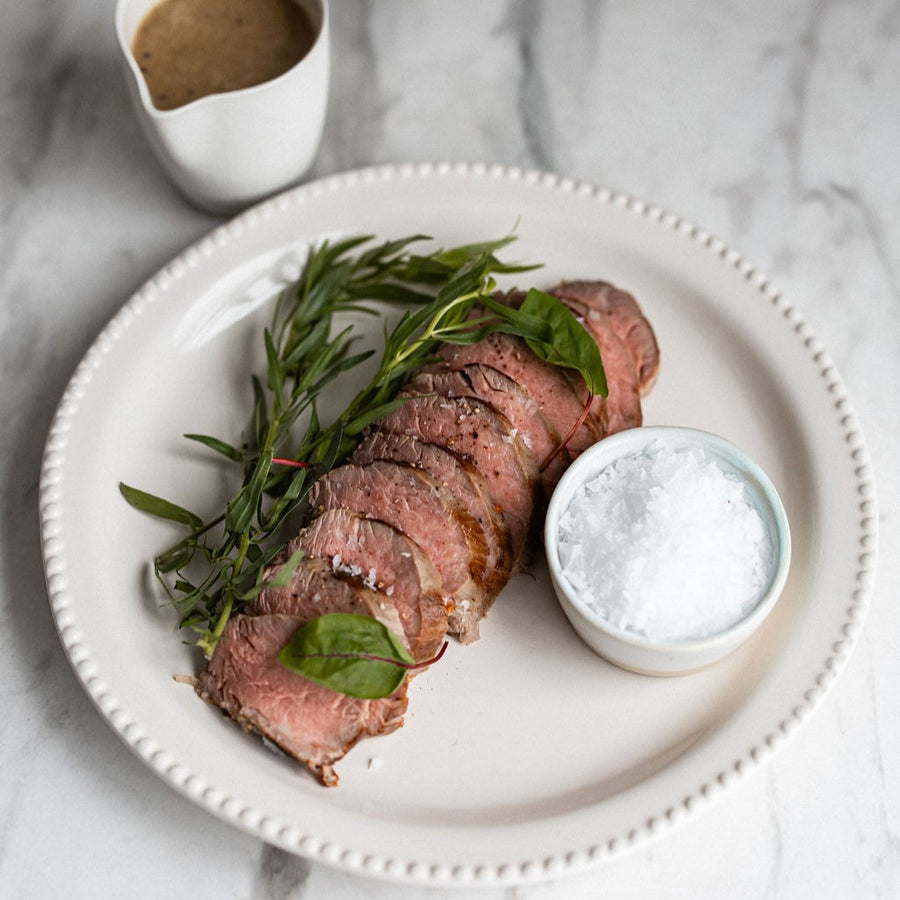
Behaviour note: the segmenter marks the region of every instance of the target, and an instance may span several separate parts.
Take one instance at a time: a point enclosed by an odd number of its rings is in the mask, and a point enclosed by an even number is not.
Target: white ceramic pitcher
[[[296,0],[308,13],[319,34],[309,53],[288,71],[271,80],[249,88],[206,96],[170,111],[154,108],[146,82],[131,49],[135,34],[147,11],[160,0],[118,0],[115,16],[115,29],[123,58],[129,90],[141,123],[160,161],[180,190],[195,204],[214,213],[229,214],[299,181],[314,161],[321,138],[327,106],[330,66],[329,14],[327,0]]]

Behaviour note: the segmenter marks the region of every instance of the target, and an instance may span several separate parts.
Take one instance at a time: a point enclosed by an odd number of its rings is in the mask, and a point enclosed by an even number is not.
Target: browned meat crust
[[[484,533],[477,521],[468,514],[456,498],[434,478],[422,470],[388,461],[377,460],[364,466],[348,464],[330,471],[315,484],[310,495],[311,506],[317,511],[342,507],[350,508],[365,516],[386,522],[416,542],[430,558],[441,575],[445,600],[455,605],[474,601],[480,604],[487,551]]]
[[[564,370],[537,359],[522,339],[504,334],[496,334],[477,344],[466,346],[447,346],[441,353],[447,369],[459,369],[471,363],[481,363],[501,371],[518,384],[530,395],[557,432],[565,437],[578,422],[588,398],[586,388],[580,378],[575,382]],[[592,414],[576,430],[567,443],[567,450],[573,458],[605,435],[605,424]]]
[[[570,460],[567,449],[557,452],[563,438],[540,408],[537,402],[524,388],[507,375],[494,367],[482,364],[469,364],[453,373],[464,380],[464,385],[449,382],[445,389],[436,392],[462,396],[473,396],[491,405],[506,417],[531,452],[539,466],[543,499],[547,500]],[[425,381],[427,375],[447,377],[439,368],[418,376],[413,382],[414,386],[421,382],[423,392],[427,392]]]
[[[484,590],[482,597],[461,606],[451,608],[447,626],[450,633],[456,636],[465,644],[478,638],[480,620],[487,611],[488,605],[503,588],[510,577],[512,552],[509,530],[504,517],[495,509],[487,482],[474,465],[446,448],[420,440],[412,436],[375,430],[366,437],[352,457],[353,463],[364,464],[379,459],[404,463],[424,470],[439,481],[480,525],[484,531],[487,543],[487,561],[482,583]]]
[[[378,427],[384,431],[412,436],[424,441],[445,447],[474,465],[486,481],[495,506],[505,520],[510,534],[513,568],[527,554],[531,546],[537,465],[532,454],[507,419],[487,404],[474,398],[414,393],[412,389],[404,393],[410,398],[405,403],[379,421]]]

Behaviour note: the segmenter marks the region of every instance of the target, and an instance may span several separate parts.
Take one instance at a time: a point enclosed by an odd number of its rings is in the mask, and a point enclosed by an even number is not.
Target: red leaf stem
[[[311,465],[305,462],[277,457],[273,457],[272,462],[274,464],[278,464],[298,468],[307,468]]]
[[[363,659],[375,662],[386,662],[408,670],[423,668],[438,662],[444,654],[449,642],[445,641],[435,656],[427,660],[411,663],[384,656],[362,653],[316,653],[298,654],[303,658],[328,658]]]

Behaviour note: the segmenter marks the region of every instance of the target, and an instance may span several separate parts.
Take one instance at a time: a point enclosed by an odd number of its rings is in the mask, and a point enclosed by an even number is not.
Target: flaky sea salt
[[[587,605],[616,628],[653,640],[674,641],[697,639],[717,634],[744,618],[764,594],[775,560],[775,547],[765,523],[739,476],[699,449],[671,449],[655,442],[642,452],[616,460],[579,488],[559,520],[559,552],[562,574]]]

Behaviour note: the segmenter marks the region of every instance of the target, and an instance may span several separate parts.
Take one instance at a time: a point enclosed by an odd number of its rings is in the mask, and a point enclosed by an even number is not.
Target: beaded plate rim
[[[840,374],[801,312],[788,302],[770,280],[724,242],[685,219],[635,197],[603,187],[541,171],[509,166],[459,162],[442,162],[373,166],[328,176],[293,189],[261,203],[221,225],[173,259],[130,298],[103,329],[74,372],[58,406],[48,434],[41,466],[39,509],[44,568],[51,609],[63,648],[90,699],[126,744],[166,782],[210,812],[249,833],[309,859],[373,877],[431,885],[484,885],[534,882],[578,871],[638,847],[692,816],[773,755],[817,707],[843,669],[863,627],[873,585],[877,548],[877,500],[866,442]],[[60,487],[63,482],[69,426],[108,352],[125,330],[188,272],[253,229],[312,200],[352,190],[360,184],[432,177],[506,180],[585,197],[647,219],[694,242],[750,283],[794,332],[833,399],[833,405],[852,466],[859,516],[855,538],[858,554],[852,595],[840,631],[816,673],[800,694],[789,715],[747,749],[743,756],[705,781],[675,805],[663,809],[627,833],[564,854],[497,865],[422,862],[367,853],[325,841],[271,818],[263,811],[228,794],[179,763],[134,721],[105,681],[103,672],[83,641],[66,574],[65,538],[60,524]]]

